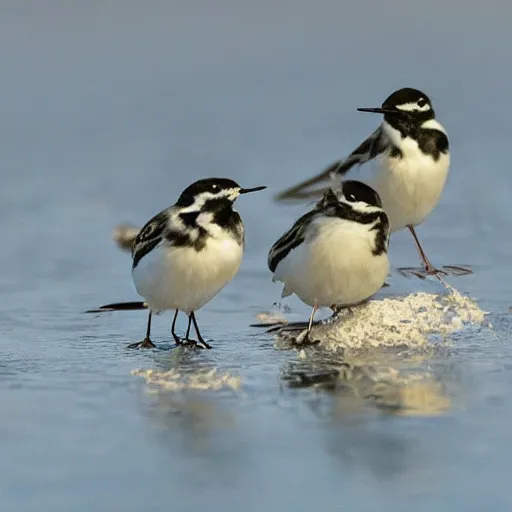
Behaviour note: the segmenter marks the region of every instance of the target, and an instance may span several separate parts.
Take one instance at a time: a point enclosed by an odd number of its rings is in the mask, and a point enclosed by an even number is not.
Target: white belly
[[[375,257],[372,253],[374,246],[374,235],[369,235],[367,227],[343,220],[329,219],[329,223],[323,225],[316,235],[289,253],[287,257],[278,264],[273,279],[285,283],[283,296],[295,293],[302,301],[311,306],[327,307],[332,305],[341,306],[357,303],[367,299],[381,288],[389,270],[389,261],[386,253]]]
[[[440,154],[437,161],[420,151],[416,142],[409,138],[403,139],[392,129],[388,127],[387,132],[400,142],[402,153],[402,158],[390,158],[387,152],[378,157],[378,170],[374,178],[368,182],[380,195],[384,209],[388,216],[392,233],[410,225],[414,226],[420,224],[438,203],[447,178],[450,162],[450,154]],[[430,122],[432,126],[439,127],[438,123]]]
[[[239,269],[244,249],[231,238],[221,240],[211,239],[207,243],[204,249],[198,252],[191,248],[185,247],[180,248],[158,247],[142,258],[132,273],[135,286],[137,291],[146,301],[152,310],[157,311],[178,309],[188,314],[199,309],[217,295],[226,284],[232,279]]]
[[[450,160],[450,156],[441,154],[437,162],[433,162],[432,158],[416,151],[413,156],[396,159],[388,159],[382,157],[377,174],[369,184],[380,194],[384,210],[387,214],[390,222],[391,232],[397,231],[409,225],[415,226],[423,222],[426,217],[438,203],[447,178]]]

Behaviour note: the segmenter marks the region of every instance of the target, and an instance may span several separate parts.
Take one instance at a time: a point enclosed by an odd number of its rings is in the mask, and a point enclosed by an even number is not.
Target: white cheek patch
[[[340,202],[348,205],[354,210],[360,213],[369,213],[380,212],[383,210],[377,206],[373,206],[363,201],[359,201],[353,202],[354,201],[349,201],[344,197],[340,198]]]
[[[186,212],[195,211],[202,208],[205,203],[210,199],[221,198],[226,198],[233,202],[239,195],[239,188],[233,188],[231,189],[225,189],[216,193],[214,193],[207,191],[202,193],[195,197],[193,204],[189,206],[182,209],[181,212]]]
[[[194,200],[193,204],[187,207],[181,209],[181,212],[188,212],[195,211],[202,208],[202,207],[207,200],[216,197],[216,195],[209,192],[202,192],[202,193],[195,197]]]
[[[397,105],[397,109],[402,111],[413,112],[411,111],[425,112],[431,110],[431,106],[427,103],[421,107],[420,108],[416,102],[409,102],[411,103],[400,104],[402,105]]]

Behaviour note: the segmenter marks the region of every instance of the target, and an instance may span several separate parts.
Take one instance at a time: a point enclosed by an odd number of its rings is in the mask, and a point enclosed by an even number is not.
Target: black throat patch
[[[390,119],[386,118],[386,122],[391,126],[400,132],[402,138],[409,137],[417,141],[419,148],[424,154],[429,155],[437,162],[442,154],[447,154],[449,150],[449,141],[447,135],[443,132],[434,128],[423,128],[420,123],[406,119],[390,116]],[[399,158],[403,156],[402,153],[398,147],[392,146],[390,156],[394,158]]]

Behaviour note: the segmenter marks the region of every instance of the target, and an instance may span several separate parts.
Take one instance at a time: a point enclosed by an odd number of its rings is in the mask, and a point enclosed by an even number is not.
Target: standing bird
[[[447,273],[437,269],[431,264],[419,242],[414,228],[423,222],[439,201],[448,173],[450,162],[449,140],[446,131],[435,118],[435,113],[430,100],[427,95],[417,89],[403,88],[392,93],[384,102],[380,108],[359,108],[358,111],[384,114],[384,119],[381,125],[358,147],[345,159],[334,163],[318,175],[282,192],[277,196],[278,200],[318,197],[325,189],[307,190],[311,186],[321,182],[332,180],[338,182],[354,167],[375,159],[378,167],[377,171],[371,179],[365,181],[376,190],[382,201],[383,207],[389,218],[391,233],[407,227],[411,233],[424,266],[424,272],[428,275]],[[472,270],[462,267],[450,266],[446,267],[463,274]]]
[[[308,340],[316,310],[320,307],[330,307],[334,309],[355,305],[367,300],[382,287],[389,270],[389,262],[387,253],[389,241],[389,222],[378,194],[369,186],[358,181],[347,180],[342,183],[340,191],[327,190],[313,209],[298,219],[290,230],[285,233],[271,248],[268,257],[268,267],[274,275],[273,280],[284,283],[282,298],[295,293],[302,301],[313,308],[309,320],[306,338]]]
[[[133,263],[132,275],[137,292],[144,298],[145,302],[109,304],[93,311],[105,311],[149,308],[146,336],[143,341],[129,345],[129,348],[144,348],[155,347],[150,338],[152,312],[175,310],[171,329],[171,333],[177,345],[184,344],[175,331],[176,321],[179,311],[186,313],[189,319],[186,337],[187,342],[196,346],[196,342],[188,339],[190,328],[193,322],[199,344],[206,348],[212,348],[201,336],[194,313],[217,295],[238,271],[244,250],[244,227],[239,214],[232,208],[239,195],[266,189],[265,185],[244,190],[234,180],[222,178],[210,178],[197,181],[184,190],[175,204],[154,216],[138,233],[134,239],[128,235],[124,247],[131,247]]]

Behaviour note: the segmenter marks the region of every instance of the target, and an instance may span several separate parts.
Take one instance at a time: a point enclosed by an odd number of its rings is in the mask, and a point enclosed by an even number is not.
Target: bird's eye
[[[421,108],[423,108],[427,103],[427,101],[423,98],[421,98],[417,103],[417,105]]]
[[[347,196],[347,200],[354,202],[356,202],[356,198],[354,194],[348,194]]]
[[[212,189],[214,189],[214,190],[218,188],[218,185],[214,184],[212,185]]]

